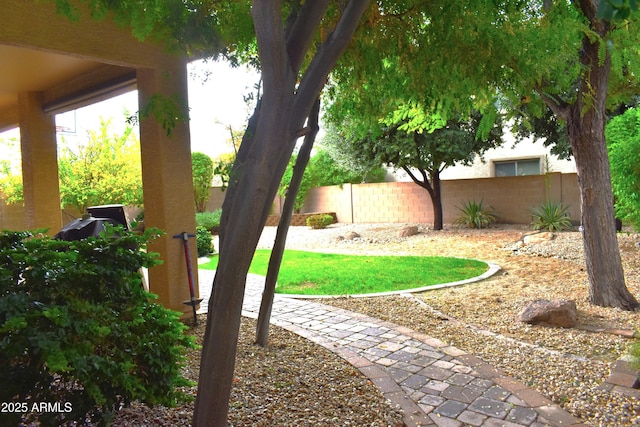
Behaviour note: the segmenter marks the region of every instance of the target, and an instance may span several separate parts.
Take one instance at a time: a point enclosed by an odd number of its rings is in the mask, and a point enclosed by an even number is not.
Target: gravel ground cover
[[[242,318],[235,373],[230,402],[229,426],[294,426],[402,426],[402,413],[391,406],[378,389],[354,367],[327,350],[297,335],[277,327],[270,327],[269,348],[262,348],[254,344],[256,321],[251,319]],[[190,426],[193,413],[193,402],[175,408],[157,407],[135,404],[119,412],[113,425],[132,427],[167,427]],[[190,351],[185,377],[197,383],[199,373],[200,351]],[[201,344],[205,329],[206,315],[200,315],[198,326],[191,330]],[[197,386],[184,389],[187,393],[195,397]]]
[[[360,228],[360,238],[352,241],[337,241],[336,250],[347,251],[363,245],[359,252],[370,251],[381,253],[464,256],[495,262],[503,268],[503,272],[479,284],[426,292],[413,299],[398,297],[376,298],[342,298],[322,302],[397,323],[440,339],[481,358],[535,389],[590,425],[601,426],[640,425],[640,399],[603,391],[598,388],[609,375],[612,363],[626,353],[630,339],[608,332],[592,332],[586,329],[629,330],[640,329],[640,314],[592,306],[588,301],[588,288],[580,232],[560,233],[551,241],[519,247],[515,244],[527,230],[503,227],[486,230],[448,229],[437,233],[421,227],[421,234],[403,239],[397,237],[398,225],[370,226]],[[515,320],[517,314],[529,300],[540,299],[568,298],[576,300],[579,312],[579,328],[564,329],[525,325]],[[640,236],[632,233],[621,233],[619,241],[628,287],[633,294],[640,298]]]
[[[319,301],[394,322],[450,343],[504,370],[509,375],[527,384],[592,426],[640,425],[640,399],[603,391],[598,388],[609,375],[611,363],[626,353],[629,339],[607,332],[592,332],[584,329],[640,329],[640,314],[591,306],[588,302],[587,278],[583,266],[582,244],[580,233],[560,233],[551,241],[518,248],[515,244],[527,230],[521,227],[501,226],[485,230],[446,229],[437,233],[419,224],[419,235],[398,238],[398,232],[405,224],[336,224],[324,230],[311,230],[306,227],[291,227],[287,248],[338,253],[459,256],[486,260],[499,264],[504,270],[489,280],[476,284],[427,292],[414,297],[340,298]],[[254,346],[254,321],[243,318],[229,421],[231,425],[282,426],[392,426],[401,425],[401,414],[389,405],[374,386],[337,356],[291,333],[272,326],[269,349]],[[514,320],[527,301],[540,298],[570,298],[576,301],[579,311],[579,328],[561,329],[523,325]],[[189,426],[193,408],[191,404],[175,408],[150,408],[139,404],[120,412],[114,426]],[[627,232],[618,236],[629,290],[640,298],[640,236]],[[190,353],[186,375],[195,381],[198,375],[199,351]],[[273,243],[275,227],[266,227],[258,247],[268,247]],[[341,239],[351,231],[357,232],[361,237]],[[201,337],[205,327],[201,325],[192,332]],[[195,395],[195,387],[186,391]]]

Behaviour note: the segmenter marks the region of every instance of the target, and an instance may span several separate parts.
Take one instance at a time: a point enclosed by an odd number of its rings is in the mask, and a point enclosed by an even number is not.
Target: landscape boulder
[[[399,230],[398,235],[400,237],[407,237],[412,236],[418,234],[418,227],[416,226],[406,226]]]
[[[354,231],[350,231],[346,233],[344,237],[347,240],[351,240],[361,237],[359,236],[361,235]]]
[[[548,300],[540,299],[528,303],[518,315],[518,320],[525,323],[537,325],[541,325],[567,328],[571,328],[575,326],[577,322],[577,309],[575,301],[567,299],[562,299]]]
[[[522,240],[525,245],[539,243],[549,241],[555,239],[555,234],[552,232],[537,232],[533,233],[527,234],[523,236]]]

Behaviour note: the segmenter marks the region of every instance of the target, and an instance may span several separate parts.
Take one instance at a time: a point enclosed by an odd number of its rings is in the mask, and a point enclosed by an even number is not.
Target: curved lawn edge
[[[487,271],[481,275],[471,278],[459,281],[441,284],[438,284],[416,288],[375,293],[359,294],[325,295],[288,294],[282,293],[276,293],[275,297],[281,298],[304,299],[320,299],[343,298],[347,297],[356,298],[374,297],[395,295],[419,293],[439,289],[465,285],[482,281],[491,277],[500,271],[501,267],[497,264],[481,260],[473,259],[469,259],[471,260],[485,263],[489,267]]]

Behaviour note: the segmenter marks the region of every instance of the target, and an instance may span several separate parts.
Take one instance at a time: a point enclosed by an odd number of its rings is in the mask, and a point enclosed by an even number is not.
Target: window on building
[[[509,161],[499,162],[494,162],[495,170],[495,177],[513,176],[536,175],[540,175],[540,158],[532,159]]]

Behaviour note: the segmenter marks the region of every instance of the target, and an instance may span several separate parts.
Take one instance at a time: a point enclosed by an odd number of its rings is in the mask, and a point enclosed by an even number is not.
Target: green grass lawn
[[[440,257],[396,256],[363,256],[330,254],[288,250],[284,254],[276,292],[286,294],[327,295],[348,295],[403,290],[463,280],[483,274],[488,268],[486,263],[474,260]],[[250,273],[266,275],[270,250],[257,250],[250,268]],[[214,256],[208,263],[198,266],[204,269],[217,269],[218,257]]]

